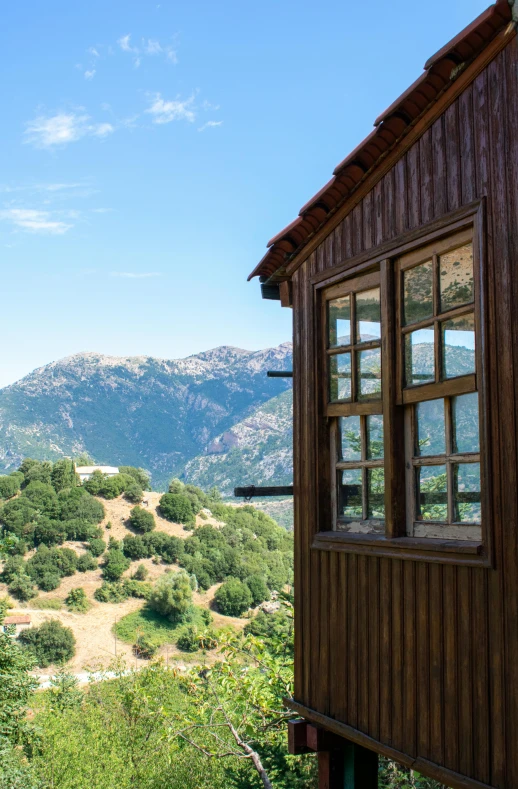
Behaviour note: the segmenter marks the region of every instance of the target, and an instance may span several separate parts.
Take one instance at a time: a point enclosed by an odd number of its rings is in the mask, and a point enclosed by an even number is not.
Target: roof
[[[76,473],[81,474],[91,474],[97,470],[103,473],[108,474],[119,474],[119,468],[115,467],[95,465],[96,466],[76,466]]]
[[[418,119],[454,81],[468,63],[475,58],[512,19],[510,0],[497,0],[460,33],[425,62],[423,74],[374,121],[374,130],[333,170],[333,175],[326,185],[300,209],[298,217],[267,243],[268,251],[247,279],[260,276],[262,280],[286,278],[285,267],[293,257],[301,251],[311,238],[352,194],[365,177],[374,170],[386,155],[412,128]]]
[[[27,624],[31,624],[31,619],[30,615],[13,615],[11,616],[6,616],[3,621],[3,625],[10,625]]]

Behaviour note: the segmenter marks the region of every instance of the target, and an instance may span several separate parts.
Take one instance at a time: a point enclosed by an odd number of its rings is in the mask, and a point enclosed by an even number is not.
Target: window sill
[[[328,551],[338,551],[359,554],[365,554],[393,558],[487,567],[491,566],[488,557],[484,552],[482,544],[478,542],[465,540],[447,540],[403,537],[391,538],[377,534],[355,534],[330,531],[316,534],[312,545],[312,549]]]

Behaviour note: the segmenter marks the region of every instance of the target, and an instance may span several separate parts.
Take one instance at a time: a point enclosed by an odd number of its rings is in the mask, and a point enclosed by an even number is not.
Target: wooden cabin
[[[515,28],[518,6],[499,0],[425,63],[423,74],[375,122],[375,129],[335,170],[332,178],[301,210],[297,219],[269,242],[267,253],[250,276],[260,276],[264,296],[293,309],[294,377],[295,602],[296,606],[295,693],[289,704],[298,718],[290,727],[291,752],[319,751],[321,787],[377,787],[376,754],[381,754],[452,787],[518,789],[518,52]]]

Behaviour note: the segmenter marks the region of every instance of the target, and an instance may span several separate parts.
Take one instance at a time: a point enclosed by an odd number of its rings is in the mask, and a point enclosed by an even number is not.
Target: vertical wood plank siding
[[[516,427],[518,423],[518,333],[515,328],[518,300],[518,115],[517,44],[515,38],[506,47],[294,274],[294,379],[296,527],[296,700],[308,707],[335,718],[411,756],[424,758],[499,789],[518,786],[518,750],[515,746],[518,725],[518,461]],[[493,510],[490,514],[496,568],[490,570],[313,550],[311,545],[328,491],[325,468],[314,478],[317,404],[322,397],[322,382],[315,380],[315,360],[318,349],[312,275],[483,196],[487,198],[487,284],[490,434],[492,449]]]

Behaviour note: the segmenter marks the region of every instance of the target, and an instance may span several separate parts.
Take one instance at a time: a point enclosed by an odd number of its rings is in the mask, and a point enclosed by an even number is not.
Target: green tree
[[[158,613],[174,622],[179,622],[183,620],[192,604],[192,591],[191,580],[188,574],[184,570],[176,573],[167,573],[160,577],[154,587],[149,600],[150,607]]]
[[[155,519],[152,513],[139,506],[135,506],[130,512],[129,519],[132,527],[143,533],[149,532],[155,529],[156,526]]]
[[[78,613],[84,613],[89,610],[91,604],[90,603],[83,588],[81,586],[70,590],[65,600],[65,602],[69,610]]]
[[[144,490],[151,490],[150,476],[144,469],[131,466],[119,466],[119,472],[127,475],[131,476],[140,488]]]
[[[116,581],[120,579],[123,574],[130,566],[130,561],[123,553],[120,549],[112,549],[107,552],[102,570],[103,578],[109,581]]]
[[[90,551],[88,551],[80,556],[77,562],[77,571],[82,573],[93,570],[97,569],[98,564]]]
[[[30,484],[30,482],[37,481],[47,484],[51,483],[52,464],[48,461],[38,462],[40,461],[32,461],[32,465],[24,473],[25,484]]]
[[[140,503],[143,499],[143,489],[135,482],[134,482],[128,486],[125,491],[125,498],[129,501],[136,504]]]
[[[20,491],[20,485],[18,477],[12,476],[0,476],[0,497],[6,499],[12,498],[14,496]]]
[[[199,635],[196,626],[192,625],[186,625],[181,631],[176,643],[177,646],[180,650],[188,652],[196,652],[199,648]]]
[[[99,557],[105,552],[106,548],[106,542],[99,538],[93,538],[88,541],[88,548],[91,554],[95,557]]]
[[[148,571],[144,565],[140,564],[135,571],[132,576],[132,578],[138,581],[145,581],[148,576]]]
[[[107,478],[105,474],[99,469],[95,469],[88,479],[83,482],[83,488],[89,493],[94,496],[99,495],[102,487]]]
[[[224,614],[230,616],[239,616],[252,606],[252,595],[247,585],[237,578],[230,578],[217,589],[214,598],[219,611]]]
[[[77,518],[87,521],[94,524],[100,523],[105,518],[105,512],[103,504],[97,500],[82,487],[73,487],[60,491],[58,496],[61,520],[65,521]]]
[[[83,698],[83,694],[79,687],[79,680],[62,666],[50,680],[50,684],[51,688],[49,692],[50,700],[50,708],[61,714],[67,710],[78,708]]]
[[[38,593],[35,589],[32,580],[29,576],[26,574],[14,577],[8,587],[9,593],[18,600],[25,602],[36,597]]]
[[[256,606],[270,598],[270,592],[263,577],[257,574],[248,577],[245,581],[252,595],[252,605]]]
[[[183,494],[177,493],[167,493],[160,498],[159,505],[163,517],[175,523],[190,524],[194,523],[194,516],[191,503],[188,497]]]
[[[27,718],[27,709],[32,695],[38,686],[38,680],[28,673],[35,667],[35,661],[33,657],[22,650],[13,638],[3,633],[0,627],[0,741],[7,740],[15,746],[27,740],[30,732],[30,725]],[[3,623],[7,609],[7,604],[4,599],[0,604],[0,625]]]
[[[2,581],[7,584],[10,584],[15,577],[25,574],[26,570],[26,564],[22,556],[15,555],[9,557],[4,564],[3,570],[0,576]]]
[[[62,625],[60,621],[55,619],[51,619],[44,622],[38,627],[32,627],[21,632],[19,638],[20,643],[35,656],[38,666],[44,668],[52,664],[60,665],[67,662],[75,655],[75,638],[71,629]]]
[[[79,479],[75,472],[75,467],[73,461],[69,459],[63,459],[55,462],[52,469],[51,476],[51,482],[56,492],[59,492],[64,489],[74,487],[78,485]]]

